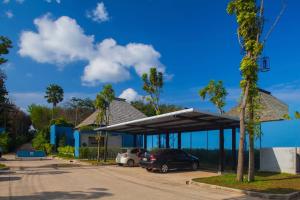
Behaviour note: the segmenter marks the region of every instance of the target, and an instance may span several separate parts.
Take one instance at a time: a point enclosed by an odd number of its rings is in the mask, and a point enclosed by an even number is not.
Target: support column
[[[148,135],[144,134],[144,142],[143,140],[144,149],[147,150],[147,136]]]
[[[170,148],[169,141],[169,133],[166,133],[166,147],[167,149]]]
[[[135,133],[133,136],[133,147],[137,147],[137,135]]]
[[[178,144],[178,149],[181,149],[181,132],[178,132],[178,136],[177,140]]]
[[[224,150],[224,129],[220,129],[219,138],[219,172],[223,172],[224,170],[224,155],[225,157]]]
[[[235,171],[236,171],[237,162],[236,149],[236,128],[232,128],[232,170]]]
[[[161,134],[158,134],[158,148],[161,148]]]

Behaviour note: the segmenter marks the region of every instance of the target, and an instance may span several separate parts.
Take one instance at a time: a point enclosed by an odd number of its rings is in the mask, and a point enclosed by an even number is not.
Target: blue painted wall
[[[261,147],[300,147],[300,120],[286,120],[280,121],[266,122],[262,123]],[[208,131],[186,132],[182,133],[182,148],[199,148],[218,149],[219,141],[219,131]],[[224,132],[224,144],[226,149],[231,149],[231,142],[232,140],[231,129],[225,129]],[[147,136],[147,147],[150,149],[158,147],[158,135],[151,136]],[[170,134],[170,148],[177,148],[177,133],[173,134]],[[255,148],[260,148],[260,139],[256,137],[255,144]],[[237,149],[239,144],[239,130],[237,130],[236,139]],[[162,147],[164,147],[165,141],[165,136],[163,133],[161,139],[162,143]],[[248,144],[248,135],[246,138],[246,144]]]
[[[122,147],[126,148],[127,147],[133,147],[134,145],[134,136],[130,134],[121,134],[122,136]],[[143,147],[143,136],[141,135],[137,135],[137,147]]]
[[[5,128],[0,127],[0,134],[4,132],[5,132]]]
[[[74,134],[74,140],[75,140],[74,142],[75,152],[74,154],[77,159],[79,156],[80,150],[79,152],[81,143],[80,133],[79,130],[75,130],[73,136]]]
[[[284,120],[286,121],[269,122],[263,123],[262,126],[262,133],[263,131],[262,140],[262,147],[300,147],[300,120]]]
[[[66,145],[68,145],[73,146],[74,144],[73,128],[71,127],[65,127],[54,125],[53,124],[50,128],[50,144],[56,145],[57,139],[63,135],[67,136],[66,137]]]

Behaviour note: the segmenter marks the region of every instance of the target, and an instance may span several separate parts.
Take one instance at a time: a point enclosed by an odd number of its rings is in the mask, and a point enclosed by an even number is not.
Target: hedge
[[[58,154],[59,156],[64,157],[74,157],[75,148],[71,146],[65,146],[63,147],[59,147],[57,148]]]

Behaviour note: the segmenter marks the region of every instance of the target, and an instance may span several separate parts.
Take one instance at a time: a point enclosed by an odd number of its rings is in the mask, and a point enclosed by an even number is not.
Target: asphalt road
[[[210,189],[203,189],[196,186],[186,185],[185,181],[193,177],[208,176],[215,175],[212,173],[198,171],[196,172],[181,172],[165,174],[153,173],[149,173],[139,167],[133,168],[110,166],[103,167],[73,164],[66,163],[65,161],[55,160],[31,161],[15,161],[12,156],[8,156],[6,161],[0,161],[11,167],[10,171],[4,172],[0,172],[0,200],[27,200],[46,199],[50,200],[63,199],[77,200],[90,199],[107,199],[126,200],[139,199],[148,200],[161,199],[166,200],[177,199],[181,200],[190,199],[217,200],[244,200],[249,199],[254,200],[255,198],[246,197],[239,194],[225,191]]]

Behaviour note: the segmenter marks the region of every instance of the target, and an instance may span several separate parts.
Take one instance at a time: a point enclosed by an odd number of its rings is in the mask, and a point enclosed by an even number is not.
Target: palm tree
[[[50,84],[46,89],[46,95],[44,96],[47,100],[48,103],[52,103],[52,120],[53,118],[53,113],[54,109],[57,105],[59,103],[63,100],[64,94],[63,88],[58,85],[54,84]]]
[[[109,125],[110,115],[110,106],[111,102],[115,99],[115,93],[112,87],[112,85],[108,84],[109,85],[104,85],[102,91],[97,94],[96,100],[95,102],[95,106],[98,111],[97,119],[98,125],[103,126],[107,126]],[[104,162],[106,162],[107,156],[108,135],[108,134],[107,130],[105,135],[104,158]],[[101,137],[98,131],[97,141],[98,139],[98,150],[97,161],[101,160],[100,159],[100,141]]]

